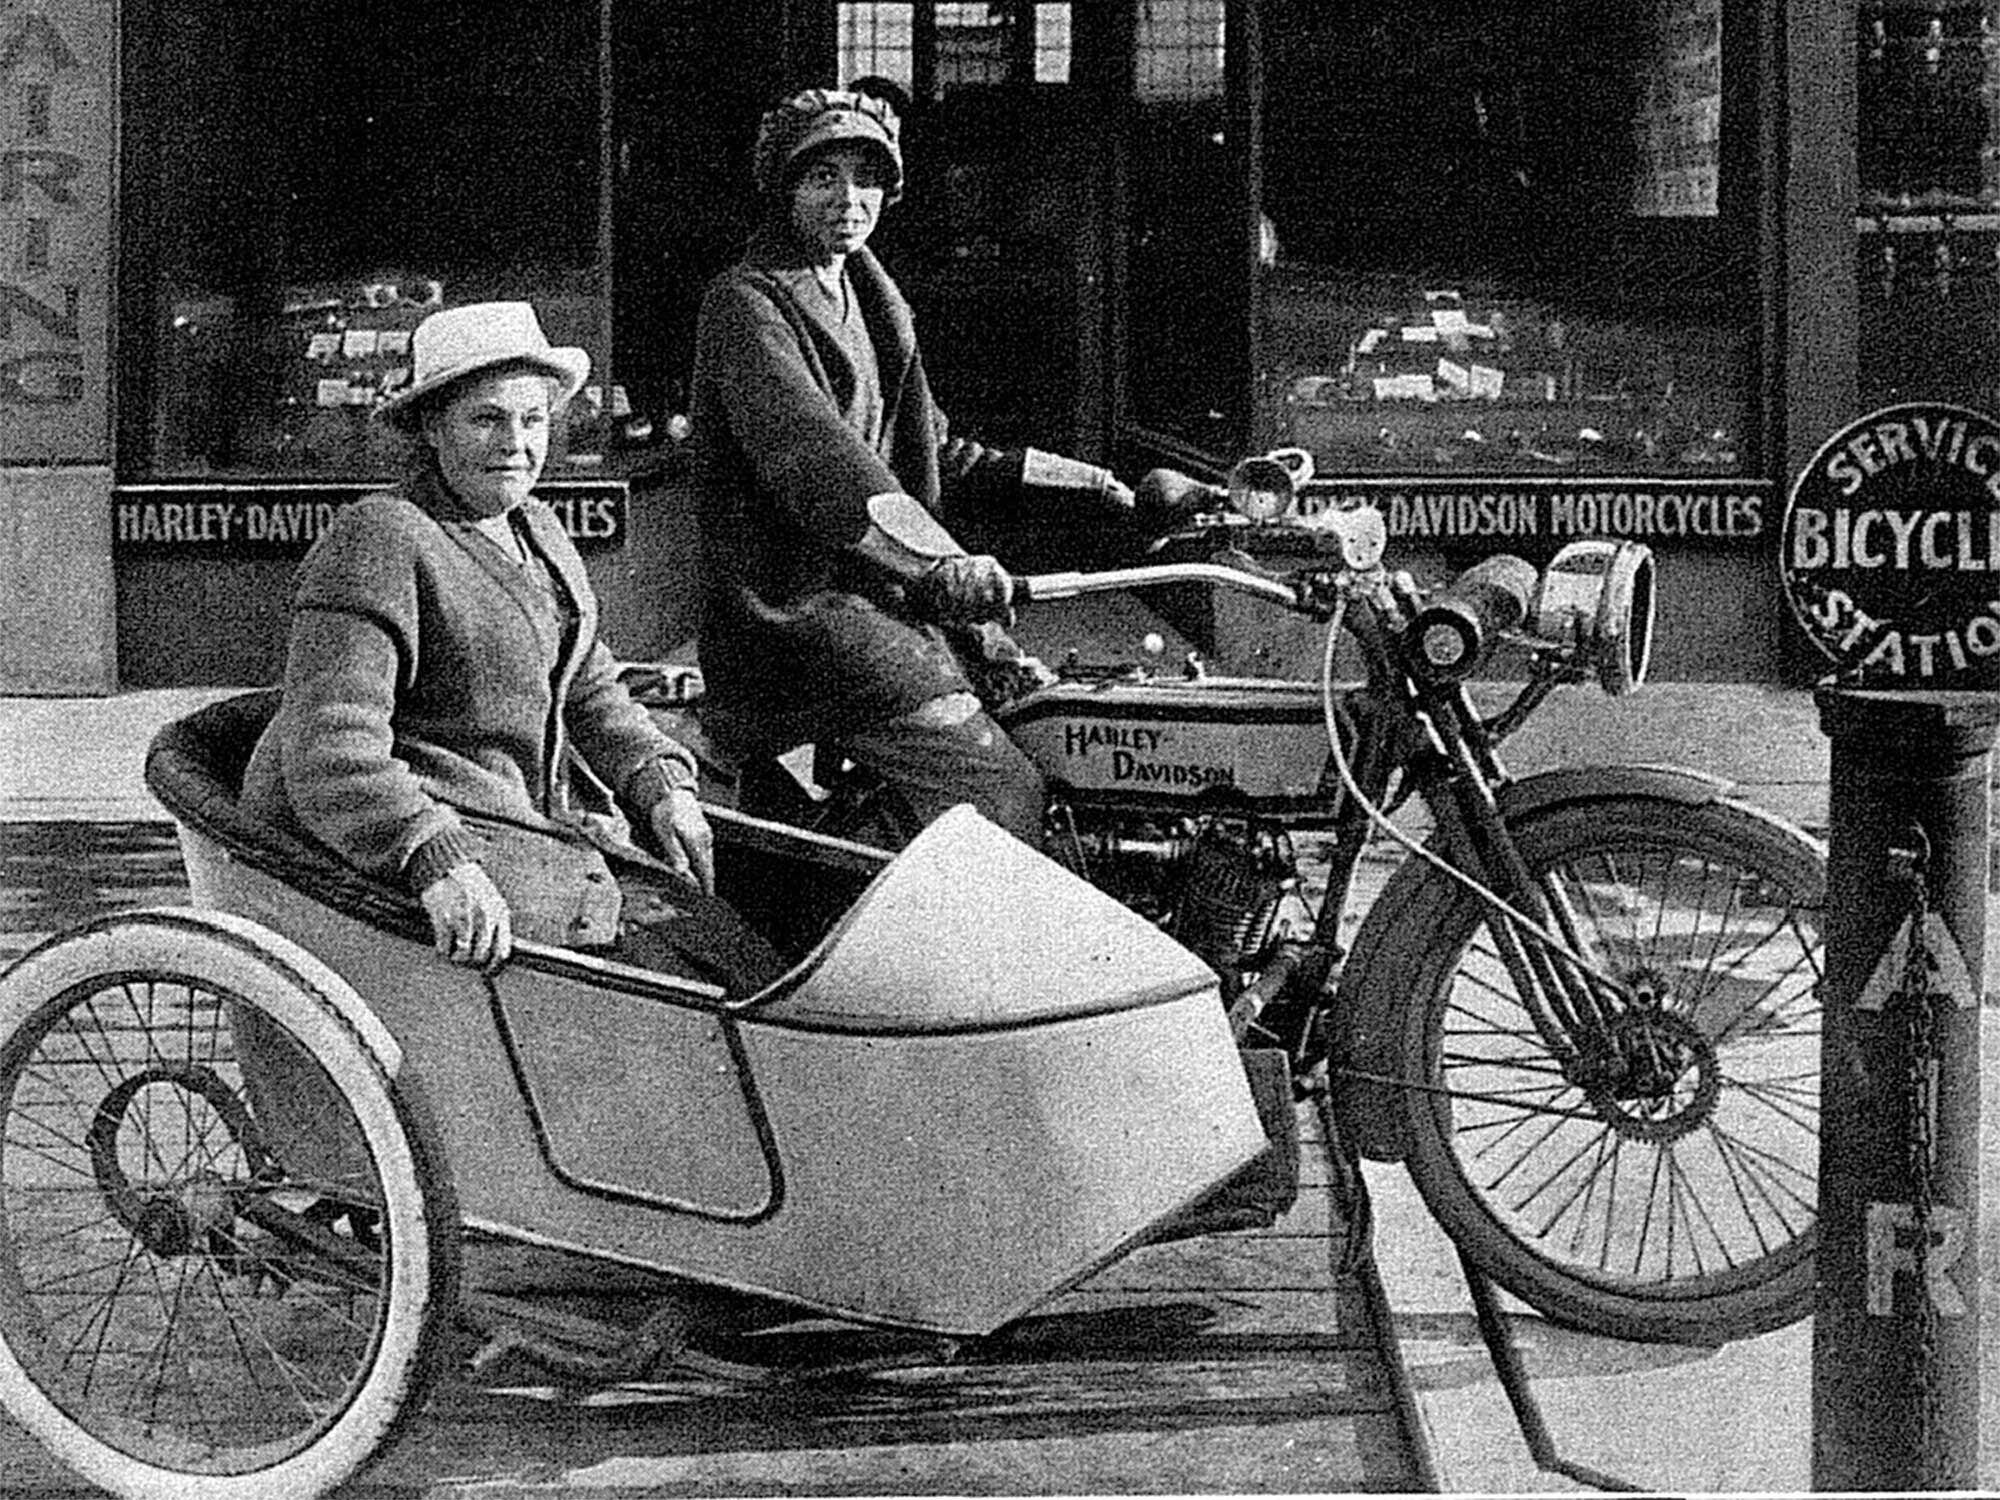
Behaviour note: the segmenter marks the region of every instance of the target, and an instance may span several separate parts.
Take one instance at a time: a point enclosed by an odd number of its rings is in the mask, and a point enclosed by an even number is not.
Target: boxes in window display
[[[1267,315],[1272,348],[1285,351],[1263,380],[1277,441],[1306,448],[1324,472],[1450,471],[1732,473],[1744,460],[1738,437],[1747,389],[1740,336],[1697,325],[1644,326],[1561,312],[1523,299],[1481,299],[1453,289],[1418,290],[1399,303],[1345,306],[1330,289],[1287,330],[1282,304]],[[1316,362],[1305,345],[1326,349],[1329,338],[1335,349]]]
[[[388,275],[283,288],[255,315],[251,299],[222,296],[175,298],[169,336],[163,343],[159,406],[155,426],[156,469],[162,477],[216,475],[374,479],[395,473],[403,459],[402,439],[370,416],[376,406],[410,379],[410,338],[423,317],[450,302],[480,300],[487,292],[461,294],[436,277]],[[597,326],[599,301],[586,293],[530,294],[553,341],[590,347]],[[548,472],[589,466],[588,454],[572,453],[566,424],[558,424],[551,438]],[[581,401],[574,410],[588,423],[593,413]]]
[[[367,419],[376,404],[409,381],[409,342],[415,327],[430,311],[445,304],[445,286],[436,279],[384,275],[355,283],[333,283],[290,287],[282,294],[276,355],[275,421],[268,438],[270,467],[282,472],[378,474],[394,467],[401,451],[395,436]]]

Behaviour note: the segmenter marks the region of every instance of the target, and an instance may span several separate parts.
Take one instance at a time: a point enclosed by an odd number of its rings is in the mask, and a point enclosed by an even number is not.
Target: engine
[[[1056,813],[1057,838],[1074,845],[1092,882],[1122,903],[1148,916],[1216,970],[1230,992],[1248,969],[1254,971],[1271,941],[1282,902],[1298,886],[1298,866],[1291,839],[1282,828],[1255,817],[1220,813],[1162,821],[1096,809],[1083,816],[1064,805]]]

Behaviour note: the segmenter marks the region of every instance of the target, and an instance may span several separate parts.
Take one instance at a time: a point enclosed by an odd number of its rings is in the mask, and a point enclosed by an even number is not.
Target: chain
[[[1909,950],[1898,1000],[1905,1025],[1907,1141],[1911,1207],[1914,1338],[1910,1341],[1911,1387],[1916,1396],[1915,1454],[1923,1487],[1933,1487],[1943,1424],[1942,1399],[1936,1383],[1939,1316],[1930,1288],[1929,1265],[1934,1190],[1936,1095],[1939,1068],[1938,1007],[1948,1001],[1931,983],[1932,961],[1929,946],[1929,841],[1922,827],[1913,827],[1915,852],[1910,871]]]

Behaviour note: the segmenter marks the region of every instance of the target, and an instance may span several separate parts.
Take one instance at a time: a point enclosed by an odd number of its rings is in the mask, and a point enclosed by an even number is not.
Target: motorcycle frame
[[[1288,826],[1325,826],[1334,835],[1326,885],[1304,948],[1313,960],[1274,963],[1276,981],[1238,999],[1239,1027],[1290,986],[1321,987],[1343,955],[1337,937],[1364,842],[1376,808],[1386,808],[1392,789],[1396,804],[1414,792],[1433,814],[1436,852],[1494,911],[1494,939],[1538,1034],[1567,1071],[1581,1073],[1605,1059],[1612,1008],[1623,996],[1580,956],[1580,928],[1560,896],[1537,879],[1514,842],[1497,792],[1511,780],[1496,748],[1558,685],[1586,680],[1591,670],[1578,651],[1538,642],[1528,679],[1514,699],[1490,719],[1481,713],[1461,679],[1428,680],[1407,669],[1400,632],[1420,601],[1411,580],[1382,569],[1316,568],[1283,579],[1213,562],[1185,562],[1024,579],[1027,598],[1048,599],[1173,583],[1202,582],[1229,588],[1344,630],[1363,652],[1365,687],[1340,695],[1322,681],[1330,732],[1352,725],[1353,737],[1342,744],[1358,799],[1343,782],[1333,783],[1331,817],[1276,819]]]

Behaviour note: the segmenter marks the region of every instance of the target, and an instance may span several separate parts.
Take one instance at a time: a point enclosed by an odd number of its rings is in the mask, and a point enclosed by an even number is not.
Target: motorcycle
[[[1066,661],[1033,690],[988,706],[1048,779],[1050,844],[1074,870],[1201,956],[1219,976],[1238,1040],[1285,1051],[1298,1095],[1327,1095],[1347,1145],[1369,1160],[1404,1163],[1429,1210],[1472,1266],[1556,1323],[1630,1340],[1715,1344],[1784,1326],[1810,1312],[1814,1280],[1824,846],[1702,774],[1664,766],[1603,765],[1512,774],[1497,751],[1560,686],[1592,682],[1614,698],[1642,687],[1651,658],[1656,570],[1649,550],[1628,540],[1571,542],[1541,571],[1517,557],[1491,558],[1431,591],[1384,565],[1385,519],[1369,505],[1314,508],[1309,454],[1286,449],[1242,461],[1223,486],[1192,485],[1205,511],[1139,566],[1017,579],[1025,603],[1180,584],[1232,591],[1324,631],[1319,682],[1213,675],[1193,656],[1181,672]],[[712,798],[865,843],[897,819],[886,790],[822,745],[784,776],[707,755]],[[1339,938],[1365,853],[1380,836],[1404,854],[1345,947]],[[700,745],[698,674],[655,698],[671,731]],[[1484,707],[1473,682],[1505,646],[1526,659],[1508,702]],[[1418,842],[1394,818],[1413,801],[1429,813],[1430,837]]]

